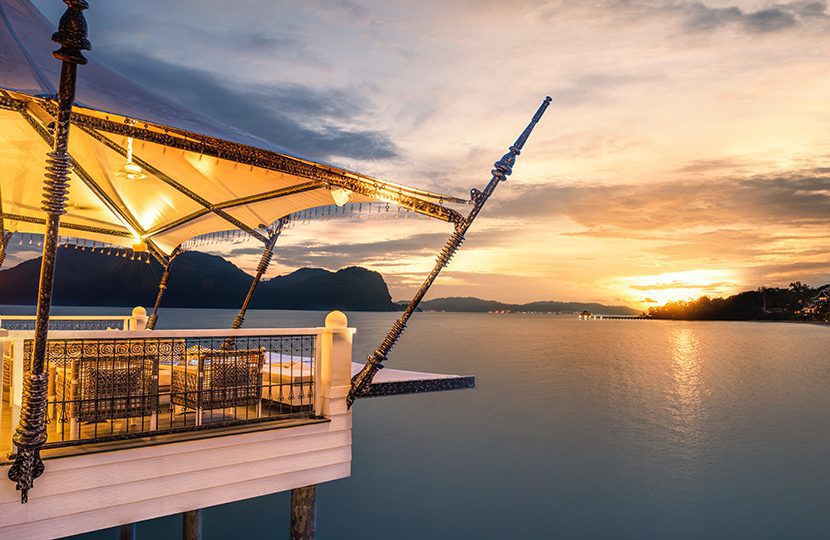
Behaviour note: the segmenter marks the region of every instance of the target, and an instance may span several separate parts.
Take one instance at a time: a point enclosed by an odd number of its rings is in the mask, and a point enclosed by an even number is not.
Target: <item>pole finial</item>
[[[83,11],[89,8],[88,2],[84,0],[63,0],[68,7],[60,19],[58,31],[53,34],[51,39],[62,47],[52,54],[59,60],[70,63],[84,65],[88,61],[83,55],[81,51],[86,50],[91,50],[91,44],[87,37],[88,32],[87,23]]]
[[[551,101],[551,97],[547,95],[528,125],[512,146],[509,147],[509,151],[498,161],[494,165],[494,169],[491,171],[494,178],[496,178],[500,181],[506,181],[508,176],[512,174],[512,169],[517,157],[525,144],[534,128],[541,118]]]

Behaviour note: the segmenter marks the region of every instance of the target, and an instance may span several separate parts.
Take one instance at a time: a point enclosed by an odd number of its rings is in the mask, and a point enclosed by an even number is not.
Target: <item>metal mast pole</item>
[[[165,265],[158,287],[158,291],[153,310],[150,316],[148,317],[146,327],[147,330],[154,330],[155,328],[158,317],[158,312],[162,299],[167,288],[172,264],[176,257],[180,252],[180,248],[176,247],[172,252]]]
[[[232,322],[231,329],[237,329],[241,328],[244,322],[245,315],[255,291],[258,285],[269,266],[273,256],[273,251],[276,243],[287,220],[286,218],[281,218],[277,223],[273,230],[269,232],[268,238],[265,244],[265,249],[256,270],[256,273],[241,307],[238,313]]]
[[[541,118],[551,101],[547,96],[526,128],[504,156],[494,164],[491,180],[482,192],[474,188],[470,193],[474,205],[468,216],[455,224],[455,230],[438,255],[435,265],[401,316],[394,324],[378,348],[369,356],[363,369],[353,377],[350,391],[347,397],[347,406],[350,408],[355,400],[371,382],[378,370],[383,368],[389,352],[394,346],[405,329],[407,322],[441,271],[450,261],[463,242],[465,234],[499,183],[505,181],[511,173],[516,159],[535,126]]]
[[[3,212],[2,199],[2,191],[0,191],[0,269],[2,267],[6,257],[9,243],[11,239],[12,233],[5,230],[5,220]]]
[[[0,225],[0,266],[1,269],[6,258],[8,246],[11,239],[12,233],[10,232],[6,232],[3,226]],[[1,224],[3,220],[1,213],[0,216],[0,224]]]
[[[231,324],[231,329],[238,329],[242,327],[246,313],[255,291],[258,285],[269,266],[273,256],[273,252],[275,245],[288,218],[284,217],[279,220],[274,228],[268,232],[268,236],[262,256],[257,268],[255,275],[240,309]],[[223,350],[233,349],[234,337],[227,337],[221,346]]]
[[[75,95],[77,66],[88,63],[80,51],[92,49],[87,37],[87,24],[82,11],[89,8],[87,0],[63,0],[68,7],[60,20],[58,30],[51,38],[62,47],[52,54],[62,62],[53,147],[48,155],[44,186],[43,210],[47,215],[44,237],[35,326],[33,355],[27,375],[24,379],[22,412],[13,440],[16,447],[16,456],[8,475],[21,493],[21,502],[26,503],[35,479],[43,473],[44,466],[39,452],[46,440],[47,373],[43,372],[53,284],[57,243],[61,215],[65,213],[68,190],[67,180],[72,162],[67,152],[70,126],[71,109]]]

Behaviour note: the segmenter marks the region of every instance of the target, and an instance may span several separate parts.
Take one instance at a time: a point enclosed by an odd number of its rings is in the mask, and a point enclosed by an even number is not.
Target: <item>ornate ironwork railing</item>
[[[315,417],[316,383],[318,379],[318,333],[310,333],[261,330],[162,331],[133,333],[97,332],[53,332],[47,342],[45,363],[49,381],[46,412],[47,438],[44,449],[210,429],[290,418]],[[27,369],[32,356],[33,339],[25,337],[10,340],[6,357],[21,357]]]

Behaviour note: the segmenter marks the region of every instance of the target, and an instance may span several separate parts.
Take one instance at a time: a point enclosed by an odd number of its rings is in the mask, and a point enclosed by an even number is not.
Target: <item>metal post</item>
[[[273,256],[273,250],[282,229],[283,220],[280,220],[275,230],[270,233],[263,253],[260,261],[256,269],[256,273],[241,307],[234,319],[231,326],[232,330],[241,328],[244,322],[244,318],[251,300],[258,285],[269,266]]]
[[[0,268],[2,268],[7,252],[7,248],[11,239],[12,233],[5,230],[5,220],[3,212],[2,199],[2,191],[0,191]]]
[[[291,492],[291,513],[290,540],[314,540],[316,532],[316,497],[317,485],[311,485],[294,489]]]
[[[0,224],[0,267],[1,269],[6,258],[7,250],[8,246],[12,236],[12,232],[6,232]],[[2,216],[0,216],[0,223],[3,221]]]
[[[182,536],[183,540],[201,540],[202,535],[201,510],[197,509],[195,510],[183,512],[183,523]]]
[[[180,253],[180,249],[177,247],[172,252],[164,267],[163,273],[159,283],[157,297],[151,315],[148,317],[145,329],[154,331],[158,317],[158,311],[163,297],[166,290],[169,279],[171,266],[176,257]]]
[[[350,391],[347,397],[347,406],[350,408],[355,400],[371,382],[377,371],[383,367],[383,363],[405,329],[408,320],[414,312],[442,269],[446,266],[464,241],[464,236],[483,207],[499,183],[505,181],[511,173],[516,159],[535,126],[541,118],[551,101],[551,97],[546,97],[529,124],[506,154],[494,164],[491,179],[483,191],[472,189],[471,194],[473,207],[467,217],[455,223],[455,230],[440,252],[433,268],[401,316],[396,321],[378,348],[369,356],[363,369],[353,377]]]
[[[262,257],[257,267],[256,273],[241,307],[231,324],[231,329],[237,329],[241,328],[244,322],[244,318],[251,300],[258,285],[268,268],[273,256],[273,250],[279,236],[285,223],[287,223],[288,217],[279,220],[273,230],[269,231],[269,234]],[[234,340],[232,336],[225,339],[222,345],[222,350],[229,350],[233,348]]]
[[[46,227],[44,235],[35,328],[33,356],[28,373],[24,380],[23,401],[20,420],[13,438],[16,449],[15,460],[8,473],[9,478],[17,483],[17,488],[21,493],[21,502],[26,503],[35,479],[43,473],[45,469],[39,452],[46,440],[47,375],[44,371],[46,345],[60,218],[65,212],[68,189],[67,180],[70,168],[70,158],[67,153],[70,125],[71,110],[75,94],[77,66],[88,63],[81,51],[90,49],[91,45],[87,38],[87,24],[82,11],[89,8],[87,0],[64,0],[67,9],[60,20],[58,31],[51,38],[62,47],[52,54],[62,62],[53,149],[48,155],[43,205],[42,209],[47,214]]]

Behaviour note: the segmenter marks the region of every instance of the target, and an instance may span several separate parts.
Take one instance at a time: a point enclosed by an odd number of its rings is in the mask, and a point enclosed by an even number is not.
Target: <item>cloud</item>
[[[795,279],[813,283],[822,283],[830,279],[830,171],[825,167],[772,175],[763,175],[706,180],[614,185],[525,186],[516,198],[494,199],[487,215],[503,219],[523,217],[528,227],[534,221],[539,227],[551,220],[566,218],[580,227],[559,235],[595,246],[627,246],[633,256],[642,257],[643,273],[647,267],[679,270],[724,267],[736,270],[736,281],[710,284],[707,294],[722,294],[724,290],[750,286],[784,284]],[[669,283],[661,288],[681,289],[682,283]],[[651,286],[638,289],[635,285],[632,290],[653,290]]]
[[[822,261],[806,262],[798,261],[785,264],[762,264],[754,266],[748,269],[744,281],[751,284],[760,285],[778,284],[785,285],[790,281],[797,280],[816,286],[830,283],[830,264],[826,259]]]
[[[302,3],[305,8],[314,8],[328,16],[345,17],[355,21],[366,21],[370,15],[369,11],[365,6],[351,0],[306,0]]]
[[[718,171],[722,172],[728,170],[733,170],[746,168],[750,168],[757,163],[747,158],[731,157],[725,158],[691,160],[676,170],[680,173],[709,173],[714,171]]]
[[[353,243],[349,244],[335,243],[330,244],[312,240],[291,244],[278,245],[275,251],[275,258],[281,265],[293,268],[308,267],[319,267],[331,269],[338,269],[350,266],[364,265],[370,262],[381,263],[385,260],[397,260],[401,258],[436,253],[447,238],[449,234],[435,233],[418,234],[403,238],[383,241]],[[258,247],[242,247],[230,251],[229,257],[245,255],[261,254],[262,249]]]
[[[776,4],[754,11],[744,10],[737,6],[719,7],[710,7],[700,2],[675,4],[666,9],[680,12],[684,17],[684,28],[691,32],[704,32],[711,31],[724,27],[733,26],[750,33],[761,34],[779,32],[828,18],[825,2],[807,2],[797,1],[788,3]]]
[[[395,158],[399,156],[399,149],[384,131],[355,129],[337,126],[349,124],[362,110],[360,96],[345,90],[320,90],[297,83],[244,85],[229,83],[208,72],[162,61],[132,51],[128,53],[108,54],[105,58],[109,65],[154,90],[219,120],[271,141],[301,155],[323,160],[341,157],[357,159],[372,160]]]
[[[652,84],[657,81],[666,79],[665,75],[659,74],[637,73],[598,73],[589,73],[570,79],[568,84],[551,90],[551,95],[556,96],[556,103],[569,106],[588,104],[595,107],[598,102],[608,100],[622,88],[635,85]]]
[[[681,289],[689,289],[698,290],[702,288],[706,290],[716,291],[725,287],[734,287],[734,283],[728,282],[721,282],[707,283],[704,285],[697,283],[689,283],[682,281],[673,281],[666,283],[659,283],[643,285],[628,285],[629,288],[641,291],[655,291]]]
[[[574,10],[584,14],[589,14],[619,17],[630,19],[645,19],[655,17],[667,17],[678,19],[683,29],[689,33],[697,33],[710,32],[729,27],[755,34],[775,33],[828,20],[826,3],[822,1],[801,1],[773,4],[757,9],[745,9],[738,5],[730,5],[714,7],[698,1],[681,1],[653,2],[641,0],[600,0],[590,3],[552,2],[539,11],[541,17],[549,19]]]
[[[662,182],[632,185],[536,185],[517,188],[518,196],[508,199],[495,199],[488,214],[504,217],[520,216],[542,218],[565,216],[582,226],[602,232],[615,228],[624,230],[649,231],[701,226],[728,226],[738,223],[830,226],[830,173],[824,168],[778,175],[699,181]]]
[[[450,230],[443,232],[414,234],[394,239],[347,243],[335,241],[327,242],[303,238],[297,239],[287,237],[284,242],[278,243],[275,253],[275,260],[281,265],[288,268],[319,267],[335,270],[349,266],[397,267],[402,260],[424,257],[432,259],[439,251],[450,235]],[[476,230],[472,239],[474,245],[485,246],[489,248],[507,244],[514,235],[514,231],[498,229]],[[216,253],[231,258],[262,255],[262,248],[258,246],[241,246],[230,250]],[[425,272],[429,270],[428,265],[423,267]],[[297,234],[290,231],[286,235]]]
[[[667,259],[680,258],[705,262],[718,261],[736,264],[762,258],[767,259],[797,257],[805,260],[815,256],[827,257],[830,252],[830,235],[815,234],[808,231],[802,234],[789,230],[785,234],[780,230],[760,230],[754,229],[721,229],[699,233],[684,233],[672,238],[666,238],[669,242],[651,251]]]
[[[686,29],[692,31],[708,31],[729,25],[737,25],[749,32],[756,33],[764,33],[780,31],[797,25],[799,21],[802,7],[800,3],[782,5],[751,12],[745,12],[735,6],[724,8],[712,8],[699,3],[687,6],[684,10],[687,14],[685,25]]]

